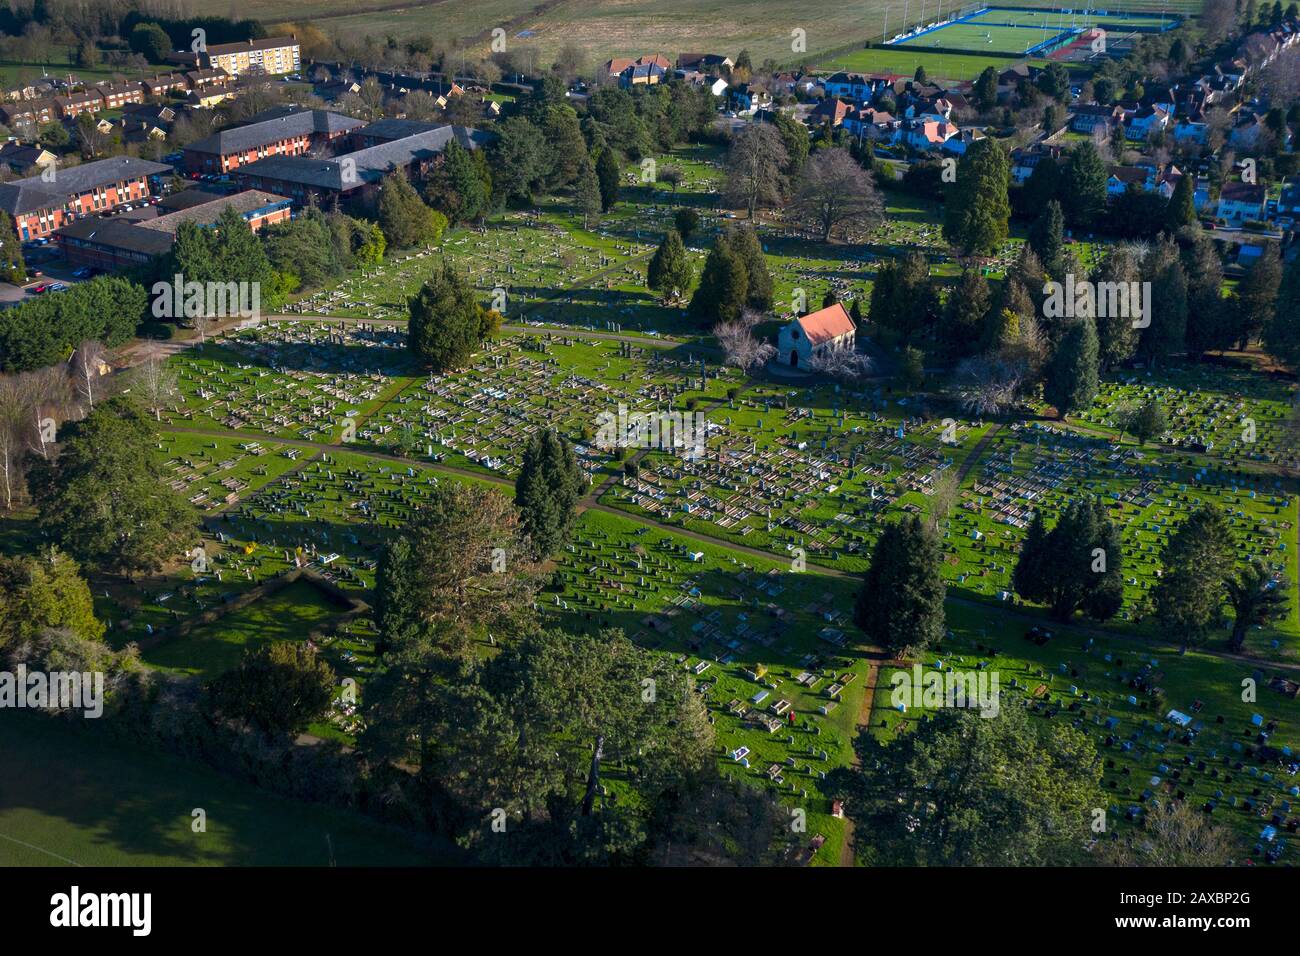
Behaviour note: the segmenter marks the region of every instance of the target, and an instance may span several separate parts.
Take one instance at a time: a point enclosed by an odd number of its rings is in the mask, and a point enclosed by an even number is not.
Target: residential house
[[[1123,117],[1123,110],[1117,105],[1104,106],[1095,104],[1069,106],[1070,129],[1076,133],[1091,134],[1098,129],[1108,130],[1118,125]]]
[[[38,98],[0,105],[0,120],[12,129],[28,125],[40,126],[59,119],[59,105],[51,98]]]
[[[1170,122],[1170,112],[1161,107],[1157,106],[1144,106],[1136,109],[1127,119],[1125,126],[1125,135],[1128,140],[1140,142],[1145,141],[1167,128]]]
[[[686,53],[679,55],[677,62],[677,68],[681,70],[692,70],[708,74],[716,75],[730,71],[734,66],[734,62],[731,58],[724,55],[705,53]]]
[[[1267,196],[1266,188],[1261,184],[1255,184],[1239,182],[1229,182],[1221,188],[1217,209],[1217,217],[1233,222],[1249,220],[1262,220]]]
[[[92,87],[79,91],[71,92],[65,96],[55,97],[55,102],[58,106],[60,117],[64,119],[73,119],[82,113],[96,113],[104,110],[104,101],[98,90]]]
[[[151,77],[141,81],[147,96],[160,97],[175,93],[186,93],[190,88],[187,79],[182,73],[171,73],[164,75]]]
[[[14,173],[21,176],[35,173],[55,162],[57,158],[54,154],[38,145],[25,146],[15,142],[9,142],[0,147],[0,164],[7,166]]]
[[[827,97],[821,100],[815,108],[808,113],[807,124],[811,127],[819,127],[828,124],[833,128],[841,126],[854,110],[852,105],[839,99]]]

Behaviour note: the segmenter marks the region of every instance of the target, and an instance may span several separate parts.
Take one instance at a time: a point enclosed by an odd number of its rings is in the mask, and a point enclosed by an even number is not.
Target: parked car
[[[72,274],[74,278],[81,279],[86,279],[92,277],[93,270],[89,267],[82,267],[75,270]]]

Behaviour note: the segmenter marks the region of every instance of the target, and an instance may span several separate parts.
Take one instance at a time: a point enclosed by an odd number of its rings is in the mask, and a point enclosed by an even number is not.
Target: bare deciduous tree
[[[1023,380],[1023,371],[1019,365],[994,356],[978,356],[964,360],[959,364],[955,376],[955,391],[962,408],[971,414],[979,416],[1000,414],[1013,406]]]
[[[763,365],[775,355],[775,347],[754,335],[753,330],[762,317],[750,310],[744,310],[737,319],[720,323],[713,328],[713,333],[723,351],[725,363],[746,372]]]
[[[782,202],[787,184],[782,170],[789,159],[780,133],[770,123],[747,126],[734,139],[727,156],[723,197],[730,206],[744,206],[752,220],[757,205],[772,206]]]
[[[851,348],[827,348],[812,355],[806,366],[810,370],[827,376],[841,383],[850,384],[860,381],[870,376],[875,369],[870,357]]]
[[[155,349],[148,356],[145,361],[131,370],[128,377],[132,392],[138,396],[145,408],[154,413],[156,421],[161,421],[161,410],[168,406],[178,393],[177,377],[175,372]]]
[[[3,481],[6,510],[12,510],[14,494],[22,484],[23,462],[27,452],[25,433],[34,399],[32,388],[33,381],[30,377],[21,375],[2,375],[0,379],[0,477]]]
[[[821,149],[806,164],[800,178],[793,205],[797,217],[818,227],[823,242],[828,242],[834,233],[851,226],[863,231],[871,229],[880,219],[883,211],[883,202],[870,173],[859,165],[845,149]]]
[[[100,369],[106,359],[103,347],[98,341],[88,340],[82,342],[77,348],[72,358],[71,371],[75,390],[78,397],[86,402],[89,411],[93,411],[95,395],[100,391]]]
[[[936,475],[931,484],[929,495],[930,502],[929,521],[932,527],[937,530],[941,521],[948,516],[959,497],[959,485],[954,468],[948,468]]]

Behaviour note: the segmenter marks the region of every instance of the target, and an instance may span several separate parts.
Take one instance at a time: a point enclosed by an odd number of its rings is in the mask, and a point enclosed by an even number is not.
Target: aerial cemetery
[[[614,86],[513,117],[574,166],[540,156],[531,175],[501,146],[442,162],[490,172],[501,194],[459,218],[435,164],[410,193],[437,228],[289,290],[257,316],[209,316],[109,348],[79,340],[55,399],[23,407],[28,474],[11,484],[0,543],[7,581],[84,577],[84,600],[56,623],[103,651],[121,685],[191,702],[208,726],[367,764],[365,787],[326,798],[411,827],[451,819],[443,838],[488,862],[523,862],[494,847],[482,805],[555,840],[607,812],[640,833],[667,792],[710,819],[708,800],[756,794],[753,817],[779,821],[766,862],[843,866],[921,862],[1094,864],[1134,853],[1170,808],[1191,808],[1215,837],[1215,865],[1293,864],[1300,845],[1300,388],[1275,330],[1294,308],[1295,244],[1192,294],[1204,257],[1228,259],[1196,214],[1136,242],[1100,216],[1081,221],[1063,187],[1031,211],[990,120],[953,161],[957,179],[928,192],[902,171],[943,159],[788,117],[722,116],[711,99],[687,133]],[[1016,772],[998,795],[1038,812],[1035,780],[1061,778],[1060,815],[1034,827],[1052,849],[959,860],[892,852],[886,827],[929,826],[931,783],[899,754],[933,754],[981,720],[1005,720]],[[1057,316],[1047,306],[1056,279],[1112,275],[1156,288],[1156,327],[1096,314]],[[1269,315],[1241,335],[1185,341],[1206,326],[1206,301],[1239,319],[1265,299]],[[541,765],[550,791],[535,799],[485,767],[496,757]],[[598,826],[565,862],[640,862],[651,843],[606,852]],[[902,109],[941,109],[922,72],[888,81]],[[1043,134],[1065,166],[1093,140]],[[14,634],[54,657],[65,645],[8,623]],[[633,118],[643,136],[615,146]],[[313,207],[295,221],[342,215]],[[266,691],[290,673],[294,692]]]

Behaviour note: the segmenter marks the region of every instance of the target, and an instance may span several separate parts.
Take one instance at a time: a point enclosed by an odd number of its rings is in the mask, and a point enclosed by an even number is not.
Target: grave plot
[[[1247,371],[1211,366],[1201,366],[1129,373],[1104,380],[1096,404],[1080,416],[1083,422],[1119,433],[1121,413],[1155,400],[1164,408],[1170,424],[1165,434],[1152,439],[1188,452],[1236,463],[1249,462],[1295,468],[1300,466],[1300,450],[1288,443],[1285,423],[1293,403],[1300,399],[1294,386]]]
[[[237,665],[244,651],[278,640],[303,640],[313,630],[347,608],[302,578],[279,590],[183,635],[172,638],[142,652],[142,660],[151,667],[171,672],[213,678]]]
[[[182,493],[198,512],[209,512],[229,507],[296,466],[294,458],[286,455],[284,446],[270,441],[219,439],[174,432],[161,435],[158,453],[172,490]]]
[[[676,358],[664,351],[620,342],[576,339],[551,334],[510,336],[488,345],[471,368],[444,375],[434,375],[409,387],[367,420],[356,434],[356,441],[385,451],[420,456],[442,463],[510,476],[516,474],[528,441],[538,430],[550,426],[574,443],[579,459],[592,478],[609,474],[612,453],[592,443],[600,439],[601,414],[618,415],[621,406],[631,413],[659,412],[681,407],[685,402],[715,400],[742,380],[736,372]]]
[[[1196,458],[1153,455],[1135,446],[1120,446],[1058,426],[1038,423],[1012,426],[997,435],[963,489],[961,505],[942,527],[950,583],[966,593],[1013,601],[1010,580],[1025,531],[1036,509],[1045,509],[1050,527],[1069,502],[1085,496],[1102,496],[1122,533],[1126,602],[1116,622],[1151,633],[1155,624],[1144,620],[1161,555],[1172,532],[1194,508],[1206,501],[1225,510],[1234,533],[1239,561],[1260,557],[1277,573],[1296,581],[1297,501],[1277,479],[1219,470]],[[1261,653],[1293,653],[1300,630],[1293,601],[1290,617],[1271,633],[1252,632],[1251,649]]]
[[[568,628],[592,631],[618,626],[636,643],[667,655],[693,675],[699,692],[704,694],[717,735],[719,765],[722,772],[750,784],[768,788],[784,802],[807,812],[809,836],[819,833],[828,838],[813,860],[820,865],[836,865],[843,839],[843,821],[832,817],[830,803],[820,790],[826,771],[853,761],[852,743],[869,665],[853,645],[845,609],[851,608],[853,582],[809,573],[797,574],[778,562],[752,559],[605,513],[587,512],[581,517],[571,545],[560,555],[552,586],[538,598],[543,615]]]
[[[627,475],[604,495],[603,502],[641,515],[784,555],[802,547],[807,558],[852,571],[865,569],[881,514],[897,510],[920,512],[938,475],[950,469],[958,469],[987,427],[982,424],[923,417],[910,399],[891,400],[878,388],[854,392],[834,386],[796,388],[758,385],[707,413],[709,437],[705,454],[697,458],[655,451],[642,458],[634,475]]]
[[[180,411],[170,417],[170,424],[180,427],[230,429],[265,435],[326,442],[338,440],[352,422],[353,426],[407,384],[412,370],[404,346],[404,332],[396,328],[352,327],[285,321],[237,333],[218,345],[209,345],[198,353],[185,353],[172,359],[185,400]]]
[[[620,202],[590,230],[583,229],[568,197],[544,197],[533,210],[503,212],[480,226],[450,230],[436,249],[407,253],[361,273],[348,276],[330,288],[308,294],[285,308],[285,312],[353,317],[379,321],[406,317],[406,302],[426,280],[435,262],[448,258],[486,299],[499,289],[504,291],[506,321],[535,320],[560,325],[599,323],[602,328],[619,321],[609,314],[595,316],[595,304],[585,315],[569,316],[575,303],[543,301],[565,289],[582,289],[581,296],[597,290],[624,295],[638,293],[649,307],[654,301],[644,293],[644,259],[652,254],[678,205],[698,206],[706,221],[701,230],[712,229],[713,187],[720,175],[713,147],[686,147],[656,159],[656,170],[671,166],[681,171],[683,179],[674,192],[666,182],[646,182],[639,164],[627,166]],[[652,318],[638,316],[639,329]],[[670,317],[660,314],[658,325]]]
[[[372,588],[381,548],[392,530],[402,526],[439,481],[472,479],[449,478],[414,464],[398,465],[347,452],[326,452],[222,515],[209,529],[215,539],[212,567],[217,580],[260,581],[295,568],[308,568],[347,592]]]
[[[953,633],[938,650],[923,656],[924,671],[983,671],[997,675],[1002,707],[1024,701],[1035,718],[1047,723],[1067,722],[1092,737],[1104,762],[1103,791],[1107,797],[1108,831],[1121,831],[1170,799],[1185,799],[1237,833],[1241,857],[1263,862],[1273,854],[1286,863],[1300,846],[1300,756],[1297,752],[1300,711],[1294,684],[1273,680],[1246,665],[1192,652],[1182,657],[1172,648],[1152,649],[1116,639],[1101,642],[1063,627],[1042,645],[1018,637],[995,612],[950,607],[948,620]],[[904,703],[901,710],[892,698],[894,668],[881,668],[870,731],[884,741],[911,730],[933,710]],[[1258,698],[1244,703],[1240,689],[1244,679],[1258,680]]]

